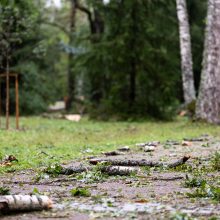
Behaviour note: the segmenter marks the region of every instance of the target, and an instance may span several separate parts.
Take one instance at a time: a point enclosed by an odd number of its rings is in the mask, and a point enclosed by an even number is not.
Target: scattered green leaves
[[[190,188],[196,187],[200,187],[206,184],[207,183],[205,179],[203,179],[200,177],[194,176],[190,178],[187,174],[186,177],[186,179],[184,185],[185,187]]]
[[[77,174],[77,179],[84,183],[89,183],[100,182],[107,178],[107,175],[102,173],[101,171],[87,171],[89,172],[84,172],[78,175]]]
[[[211,161],[212,168],[217,171],[220,171],[220,152],[216,152],[212,158]]]
[[[193,192],[191,193],[187,193],[187,196],[191,198],[210,198],[216,201],[220,201],[220,187],[211,186],[207,184],[202,184],[204,185],[200,185],[202,186],[198,188]]]
[[[10,189],[8,187],[2,186],[0,188],[0,195],[9,195],[10,193]]]
[[[180,212],[176,213],[171,217],[171,220],[193,220],[193,218],[192,218],[185,213],[178,213]]]
[[[78,187],[76,188],[75,188],[71,190],[70,191],[71,195],[75,197],[90,197],[91,196],[91,192],[86,188],[82,188]]]
[[[210,144],[209,143],[205,143],[200,146],[204,147],[210,147]]]
[[[39,192],[38,188],[34,187],[34,188],[31,194],[34,195],[40,195],[43,194]]]
[[[50,165],[43,171],[53,177],[55,177],[59,175],[60,174],[61,174],[62,169],[63,169],[61,165],[57,163]]]

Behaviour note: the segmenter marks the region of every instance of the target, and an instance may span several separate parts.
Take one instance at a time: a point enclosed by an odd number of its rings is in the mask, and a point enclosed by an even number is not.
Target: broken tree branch
[[[118,151],[111,151],[109,152],[105,152],[101,153],[104,154],[106,156],[111,156],[124,155],[125,153]]]
[[[184,157],[174,162],[170,163],[165,163],[150,161],[144,159],[140,160],[136,160],[118,159],[92,159],[88,162],[91,162],[89,163],[95,165],[99,163],[103,163],[105,162],[111,165],[116,166],[141,166],[158,167],[164,167],[173,168],[181,165],[185,163],[190,157],[191,156],[184,156]]]
[[[138,170],[136,168],[132,167],[128,167],[122,166],[124,167],[118,166],[101,166],[96,169],[100,171],[109,175],[122,175],[120,176],[127,175],[131,175],[132,173],[136,173]],[[66,175],[72,175],[72,174],[84,172],[91,171],[95,168],[93,167],[88,167],[81,165],[77,167],[71,167],[63,168],[61,172],[61,174]]]

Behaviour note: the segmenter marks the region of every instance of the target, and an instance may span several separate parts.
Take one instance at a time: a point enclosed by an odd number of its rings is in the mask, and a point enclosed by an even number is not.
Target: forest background
[[[4,31],[4,25],[10,28],[9,32],[13,33],[11,38],[9,62],[11,72],[19,73],[20,99],[20,109],[22,115],[37,114],[47,111],[48,105],[58,100],[66,100],[68,112],[87,113],[93,118],[108,120],[112,118],[120,120],[143,118],[172,119],[184,102],[181,75],[181,66],[178,23],[176,5],[176,1],[172,0],[137,1],[131,0],[122,1],[112,0],[108,3],[93,0],[83,1],[62,1],[59,7],[54,4],[44,0],[31,1],[27,0],[1,0],[0,9],[0,33]],[[196,93],[198,93],[201,73],[207,9],[207,0],[188,0],[187,5],[192,43],[193,65],[194,78]],[[0,58],[0,72],[6,72],[6,59],[1,49]],[[2,82],[2,97],[5,97],[4,82]],[[10,102],[14,107],[15,97],[11,95]],[[193,103],[190,110],[194,111],[195,107]],[[14,94],[12,87],[9,94]],[[11,108],[11,114],[15,110]]]

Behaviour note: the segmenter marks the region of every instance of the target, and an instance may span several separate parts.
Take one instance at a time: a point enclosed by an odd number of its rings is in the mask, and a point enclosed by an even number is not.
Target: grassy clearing
[[[37,117],[23,117],[21,120],[21,131],[9,130],[11,131],[0,130],[0,154],[5,155],[13,154],[20,162],[16,165],[12,167],[16,169],[33,168],[37,168],[42,166],[46,166],[52,162],[66,162],[75,158],[90,154],[96,154],[102,151],[111,150],[124,145],[131,145],[138,142],[150,141],[155,140],[163,141],[170,139],[180,140],[185,137],[195,137],[203,134],[218,135],[220,134],[220,127],[212,125],[197,123],[192,123],[184,119],[179,120],[179,119],[174,122],[98,122],[83,120],[78,123],[76,123],[64,120],[54,120]],[[1,167],[1,171],[5,169]]]

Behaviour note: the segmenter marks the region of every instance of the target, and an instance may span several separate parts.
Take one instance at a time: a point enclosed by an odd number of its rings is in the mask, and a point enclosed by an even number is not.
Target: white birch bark
[[[43,196],[39,195],[40,196],[32,195],[33,196],[27,195],[8,195],[4,196],[0,196],[0,214],[1,212],[6,213],[10,213],[14,211],[31,211],[48,209],[52,208],[52,202],[47,196]]]
[[[197,118],[202,119],[208,122],[217,124],[220,123],[220,0],[208,0],[208,9],[206,29],[205,44],[204,52],[203,57],[203,69],[201,75],[201,79],[199,92],[199,96],[197,101],[196,110],[196,114]]]
[[[183,85],[183,89],[185,104],[189,104],[190,103],[196,99],[194,82],[193,71],[192,53],[191,50],[191,40],[189,24],[188,17],[187,9],[186,0],[176,0],[177,11],[177,15],[179,23],[179,34],[180,42],[181,60],[182,80]]]

